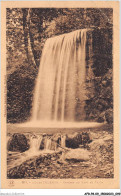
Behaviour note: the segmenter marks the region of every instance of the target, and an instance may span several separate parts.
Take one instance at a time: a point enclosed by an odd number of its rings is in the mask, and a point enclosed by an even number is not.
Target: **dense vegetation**
[[[59,9],[51,8],[43,8],[23,9],[13,8],[11,9],[7,9],[6,36],[7,44],[7,113],[7,118],[8,122],[21,122],[27,120],[30,116],[31,111],[33,94],[33,90],[35,85],[35,79],[37,75],[40,62],[41,54],[43,46],[47,38],[64,33],[83,28],[89,28],[93,29],[92,38],[93,42],[93,53],[91,59],[91,65],[93,72],[91,76],[90,76],[93,83],[93,90],[88,84],[89,78],[86,83],[88,91],[85,110],[87,115],[87,120],[96,120],[102,122],[106,120],[109,124],[113,122],[113,106],[112,83],[112,26],[113,16],[112,9],[81,9],[71,9],[63,8]],[[88,45],[87,48],[88,51]]]

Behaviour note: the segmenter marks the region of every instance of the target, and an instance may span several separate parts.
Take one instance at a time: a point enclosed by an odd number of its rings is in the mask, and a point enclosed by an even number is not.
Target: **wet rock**
[[[69,160],[82,161],[88,161],[89,159],[89,155],[90,155],[89,151],[88,151],[84,149],[73,149],[69,151],[64,154],[63,156],[65,160]]]
[[[49,149],[54,150],[56,151],[57,147],[57,142],[52,140],[51,144],[51,148]]]
[[[89,144],[90,149],[93,150],[98,150],[103,146],[107,146],[107,142],[111,140],[112,140],[112,136],[109,135],[107,136],[106,137],[94,140],[93,142]]]
[[[29,149],[29,146],[28,141],[24,134],[14,133],[16,134],[13,134],[13,135],[9,140],[7,145],[7,149],[10,151],[16,151],[23,152]]]
[[[76,149],[74,148],[79,148],[80,145],[85,145],[91,142],[91,139],[89,133],[85,132],[81,132],[83,133],[76,133],[72,135],[71,133],[71,135],[67,135],[66,142],[66,147]]]
[[[79,144],[82,144],[82,135],[80,134],[76,134],[72,135],[67,135],[66,142],[66,147],[71,148],[73,148],[74,149],[79,147]]]
[[[86,132],[82,132],[82,145],[83,145],[86,146],[84,145],[91,143],[89,142],[93,142],[92,141],[90,134]]]
[[[40,145],[40,150],[43,150],[45,145],[45,139],[43,138]]]
[[[104,145],[104,140],[102,139],[96,139],[98,140],[94,140],[89,146],[90,146],[90,149],[99,149],[100,147],[100,146]]]

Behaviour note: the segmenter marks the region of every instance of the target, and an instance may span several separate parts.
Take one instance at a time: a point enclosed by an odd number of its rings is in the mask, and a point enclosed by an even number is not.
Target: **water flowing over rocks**
[[[26,179],[31,178],[35,179],[40,178],[56,178],[54,179],[63,178],[113,178],[113,136],[111,130],[113,128],[105,127],[101,129],[100,128],[81,130],[69,130],[65,132],[51,133],[40,133],[36,132],[30,133],[23,133],[19,135],[24,135],[30,147],[25,152],[21,152],[15,151],[13,152],[8,150],[8,164],[7,177],[11,179],[22,178]],[[71,139],[76,145],[76,141],[80,143],[77,148],[72,146],[67,147],[67,143],[66,141]],[[10,134],[10,140],[15,137],[15,134]]]
[[[23,152],[29,149],[32,150],[32,149],[36,151],[37,150],[52,150],[56,151],[57,148],[61,147],[62,149],[66,147],[69,148],[78,148],[81,144],[82,146],[91,142],[91,140],[89,134],[85,132],[79,133],[76,132],[75,134],[56,134],[50,135],[46,134],[32,135],[27,135],[16,133],[9,137],[8,142],[8,146],[7,144],[8,151],[19,151]]]

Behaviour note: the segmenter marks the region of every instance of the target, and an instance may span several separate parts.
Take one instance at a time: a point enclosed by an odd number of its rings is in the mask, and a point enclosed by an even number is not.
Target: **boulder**
[[[8,141],[7,145],[7,149],[10,151],[16,151],[23,152],[29,149],[29,146],[28,141],[24,134],[17,133],[13,134],[13,135]]]
[[[71,149],[71,150],[66,152],[66,153],[63,154],[63,159],[68,160],[83,161],[88,161],[89,159],[90,152],[89,151],[84,149],[78,149],[80,148],[76,149]]]
[[[86,132],[82,132],[82,145],[83,145],[86,146],[84,145],[91,143],[89,142],[93,142],[92,141],[90,134]]]
[[[107,142],[113,139],[111,135],[107,135],[106,137],[94,140],[91,144],[89,144],[90,149],[93,150],[98,150],[102,147],[100,146],[107,146]]]
[[[71,134],[67,135],[66,140],[66,147],[76,149],[74,148],[78,148],[81,143],[82,145],[82,135],[79,133],[74,133],[76,134]]]
[[[84,146],[92,141],[90,138],[90,137],[89,133],[85,132],[81,132],[83,133],[76,133],[72,135],[72,134],[67,135],[66,140],[66,147],[76,149],[77,147],[78,149],[80,145],[84,145]]]
[[[98,140],[94,140],[89,146],[91,150],[95,150],[93,149],[98,150],[99,150],[99,148],[105,144],[104,139],[96,139]]]
[[[54,134],[52,138],[51,150],[56,150],[58,147],[59,146],[61,145],[61,135],[59,134]]]

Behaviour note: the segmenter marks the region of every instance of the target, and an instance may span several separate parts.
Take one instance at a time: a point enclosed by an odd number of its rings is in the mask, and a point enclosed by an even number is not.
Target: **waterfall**
[[[30,152],[34,154],[36,153],[36,152],[40,150],[40,145],[42,141],[42,136],[32,136],[30,139],[30,147],[29,154]]]
[[[66,135],[61,135],[61,147],[65,147],[66,145]]]
[[[85,114],[84,110],[85,100],[85,86],[86,64],[86,50],[85,52],[86,44],[86,36],[87,30],[83,29],[81,30],[73,31],[73,32],[50,38],[46,40],[42,54],[40,66],[38,75],[35,89],[33,106],[32,117],[32,121],[58,121],[62,122],[67,121],[72,121],[70,122],[76,121],[76,112],[77,102],[80,101],[80,112],[82,116],[82,121]]]
[[[45,144],[45,150],[51,150],[51,138],[47,138]]]
[[[8,161],[7,166],[8,164],[8,169],[19,166],[21,164],[26,161],[39,155],[41,155],[40,145],[42,141],[42,136],[37,136],[34,135],[30,136],[30,149],[26,151],[21,153],[19,152],[10,152],[10,156],[8,152]]]

